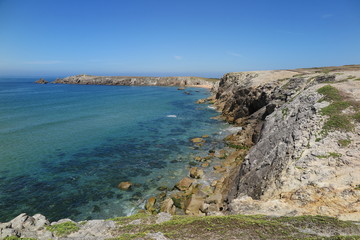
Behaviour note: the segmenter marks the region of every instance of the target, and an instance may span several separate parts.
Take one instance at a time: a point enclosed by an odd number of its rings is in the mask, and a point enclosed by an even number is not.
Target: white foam
[[[178,116],[174,115],[167,115],[166,117],[172,118],[176,118]]]
[[[213,109],[217,109],[213,106],[208,106],[208,108]]]

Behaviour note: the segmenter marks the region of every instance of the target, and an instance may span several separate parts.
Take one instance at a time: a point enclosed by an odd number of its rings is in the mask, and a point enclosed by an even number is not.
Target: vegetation
[[[334,152],[329,152],[328,155],[318,155],[315,157],[322,159],[332,157],[337,158],[342,156],[342,154]]]
[[[351,141],[350,139],[340,139],[339,141],[338,139],[338,144],[342,147],[348,147],[346,146],[350,145]]]
[[[228,147],[237,149],[241,150],[241,149],[245,150],[249,150],[251,148],[249,147],[244,145],[240,145],[229,143],[227,143]]]
[[[283,120],[288,114],[288,110],[290,110],[286,107],[281,110],[283,116]]]
[[[63,236],[65,236],[71,233],[78,231],[80,228],[78,227],[76,223],[68,221],[69,222],[66,222],[59,224],[52,225],[47,227],[48,230],[52,232],[56,235],[60,237]]]
[[[323,129],[323,133],[326,134],[330,131],[336,130],[347,131],[351,131],[355,128],[351,120],[354,119],[360,122],[360,112],[358,103],[353,101],[349,101],[339,90],[332,86],[327,85],[317,90],[319,91],[317,92],[325,96],[321,100],[329,101],[330,105],[321,109],[321,114],[329,117],[324,124]],[[356,112],[352,114],[346,114],[342,112],[344,110],[349,107],[352,107]]]
[[[335,236],[340,232],[352,232],[351,230],[357,228],[356,224],[351,222],[341,221],[335,218],[322,216],[275,217],[256,215],[238,215],[216,216],[199,217],[189,216],[173,216],[172,220],[159,224],[155,223],[155,216],[148,215],[145,219],[141,218],[143,224],[138,224],[120,225],[116,231],[118,236],[112,240],[139,239],[151,239],[145,236],[149,233],[156,233],[160,232],[170,239],[192,239],[197,240],[211,237],[211,239],[360,239],[360,236],[352,236],[349,238],[346,236]],[[322,238],[315,234],[317,232],[322,232],[325,231],[330,235],[335,237]],[[117,218],[120,222],[124,222],[126,218],[123,221]],[[310,231],[304,231],[301,229],[307,229]]]

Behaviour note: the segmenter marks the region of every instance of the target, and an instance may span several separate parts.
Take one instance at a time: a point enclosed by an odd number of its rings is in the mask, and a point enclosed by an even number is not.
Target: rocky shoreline
[[[349,66],[286,70],[229,73],[224,75],[220,82],[210,81],[204,83],[198,79],[193,82],[185,79],[163,78],[130,78],[122,79],[82,75],[57,80],[53,83],[85,84],[136,85],[179,86],[211,86],[213,94],[210,98],[198,101],[198,103],[209,103],[222,113],[220,118],[241,128],[226,138],[227,147],[204,156],[197,156],[194,160],[199,163],[189,169],[189,175],[176,184],[174,191],[150,198],[147,202],[145,211],[155,214],[160,211],[159,218],[171,219],[171,214],[185,214],[195,216],[215,215],[219,216],[231,214],[258,214],[274,216],[286,216],[321,215],[346,220],[357,221],[352,231],[343,234],[348,235],[359,235],[360,207],[360,89],[360,65],[350,65]],[[0,224],[0,238],[11,236],[61,239],[57,234],[42,236],[38,232],[48,232],[49,223],[39,216],[30,217],[25,215],[21,215],[8,223]],[[102,239],[117,236],[111,229],[116,228],[114,221],[94,220],[75,224],[77,233],[82,229],[81,224],[93,226],[80,236],[76,234],[66,239],[86,239]],[[210,183],[202,180],[207,179],[206,170],[214,159],[221,160],[218,165],[212,166],[212,172],[218,173],[218,178]],[[128,239],[168,239],[161,233],[151,232],[154,236],[143,235],[142,237]],[[193,144],[200,147],[206,140],[206,135],[192,140]],[[18,220],[30,228],[22,227],[18,231]],[[96,228],[102,229],[103,235],[94,234]],[[35,229],[38,217],[42,227]],[[141,224],[145,224],[143,220],[133,219]],[[61,220],[60,224],[71,220]]]
[[[191,77],[139,77],[117,76],[97,76],[87,75],[79,75],[63,78],[59,78],[51,83],[58,84],[72,84],[95,85],[109,85],[132,86],[167,86],[190,87],[195,87],[212,88],[217,81],[218,83],[218,79],[211,78]]]

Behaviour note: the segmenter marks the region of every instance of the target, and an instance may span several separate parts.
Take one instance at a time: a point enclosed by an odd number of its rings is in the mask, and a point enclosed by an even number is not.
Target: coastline
[[[250,215],[252,225],[269,226],[264,221],[271,218],[269,224],[277,224],[278,219],[288,226],[301,220],[307,222],[304,226],[299,223],[300,228],[291,229],[287,237],[294,237],[293,233],[300,229],[304,235],[303,228],[312,229],[312,224],[323,223],[310,231],[312,235],[303,237],[329,237],[337,235],[359,235],[360,207],[358,200],[360,196],[360,175],[353,174],[360,170],[359,158],[360,134],[360,110],[358,98],[360,91],[360,66],[352,66],[286,70],[242,72],[225,74],[218,84],[214,84],[212,96],[197,103],[211,103],[222,115],[218,118],[232,124],[235,131],[224,139],[227,146],[210,152],[205,156],[195,156],[196,165],[190,167],[188,176],[176,184],[173,196],[165,195],[163,199],[154,197],[148,199],[143,213],[132,216],[107,220],[97,220],[97,227],[103,226],[104,232],[101,236],[114,237],[119,236],[152,239],[152,234],[172,239],[174,233],[164,227],[172,224],[176,227],[183,227],[188,223],[206,221],[205,227],[215,227],[209,221],[224,221],[228,218],[245,218],[241,214]],[[211,172],[218,172],[220,177],[217,181],[201,183],[201,179],[208,179],[205,169],[214,156],[220,160],[219,165],[213,166]],[[90,224],[91,220],[84,223],[73,223],[81,230],[68,236],[75,237],[92,230],[85,230],[80,226]],[[200,136],[191,140],[195,146],[201,147],[208,137]],[[339,123],[329,125],[334,116],[341,117],[348,126]],[[342,104],[335,114],[326,112],[330,109],[338,106]],[[146,227],[148,223],[159,224],[160,228]],[[66,219],[50,225],[58,225],[71,221]],[[332,231],[339,224],[344,228],[336,232]],[[171,216],[184,213],[191,216]],[[246,225],[242,221],[240,231]],[[214,229],[214,235],[220,231]],[[150,233],[142,229],[149,229]]]

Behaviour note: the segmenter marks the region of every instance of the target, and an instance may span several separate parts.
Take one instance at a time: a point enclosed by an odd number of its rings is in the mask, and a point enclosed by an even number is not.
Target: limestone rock
[[[199,216],[203,216],[206,214],[201,211],[202,209],[203,211],[204,199],[204,198],[195,194],[193,194],[188,202],[186,206],[185,213],[188,215]]]
[[[192,167],[190,170],[190,177],[198,179],[203,177],[204,176],[204,172],[203,170],[198,168],[199,167]]]
[[[128,182],[121,182],[118,184],[118,188],[122,190],[129,190],[133,184],[132,183],[127,181]]]
[[[171,214],[165,212],[161,212],[157,214],[156,224],[159,224],[164,222],[169,221],[173,218]]]
[[[151,212],[151,213],[155,211],[155,207],[154,207],[156,202],[156,198],[154,197],[150,197],[147,201],[145,205],[145,209],[149,212]]]
[[[162,212],[168,213],[173,215],[174,213],[175,215],[176,208],[174,204],[174,201],[170,198],[168,198],[164,200],[161,205],[160,210]]]
[[[35,81],[35,83],[42,84],[46,84],[49,82],[47,81],[42,78],[38,79],[40,80]]]
[[[182,179],[174,186],[181,191],[184,191],[190,188],[191,185],[193,184],[194,180],[187,177],[186,177]]]
[[[202,143],[206,141],[202,138],[194,138],[190,140],[194,143]]]

